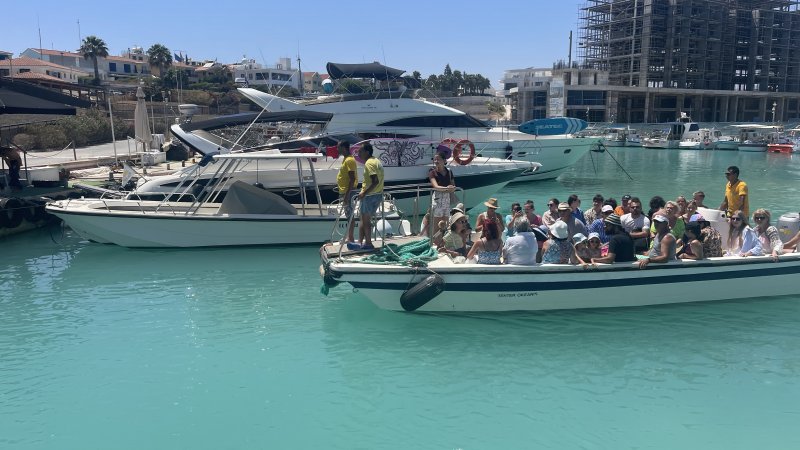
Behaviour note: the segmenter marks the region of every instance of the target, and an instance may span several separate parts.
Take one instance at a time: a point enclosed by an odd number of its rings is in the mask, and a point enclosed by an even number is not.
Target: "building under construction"
[[[578,55],[582,68],[602,71],[608,74],[607,112],[619,121],[636,122],[661,122],[675,119],[680,112],[689,112],[696,120],[720,122],[762,120],[786,120],[800,117],[800,1],[788,0],[587,0],[581,8]]]

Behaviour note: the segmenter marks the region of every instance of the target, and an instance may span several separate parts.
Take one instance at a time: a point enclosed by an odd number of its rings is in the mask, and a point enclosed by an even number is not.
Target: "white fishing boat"
[[[216,181],[201,186],[199,191],[194,189],[197,178],[183,186],[176,187],[172,195],[161,201],[153,201],[132,199],[77,199],[57,201],[47,205],[46,211],[60,218],[79,235],[93,242],[131,247],[154,247],[158,248],[304,244],[318,243],[333,239],[336,233],[342,233],[348,226],[341,213],[341,205],[309,201],[308,191],[315,191],[319,197],[314,171],[313,154],[261,153],[256,152],[213,156],[219,163],[214,169]],[[295,180],[302,199],[301,203],[291,204],[278,195],[230,177],[242,163],[253,161],[270,162],[276,160],[292,163],[295,167]],[[389,222],[382,227],[404,234],[410,233],[410,224],[402,219],[393,204],[385,201],[378,216]],[[311,180],[303,181],[298,177],[304,164],[311,173]],[[291,172],[291,165],[286,171]]]
[[[714,128],[699,128],[699,134],[680,141],[679,146],[680,149],[707,150],[715,149],[717,143],[722,136],[722,132]]]
[[[609,127],[606,134],[601,142],[607,147],[642,147],[642,141],[641,137],[637,131],[628,127]]]
[[[311,111],[329,113],[333,116],[326,128],[327,133],[355,134],[363,139],[376,137],[407,138],[440,141],[447,139],[468,140],[474,144],[476,155],[541,163],[540,170],[525,173],[516,181],[553,179],[565,171],[587,153],[600,139],[589,137],[577,137],[573,134],[545,135],[533,135],[505,127],[491,127],[459,110],[418,97],[418,91],[401,85],[399,89],[386,89],[366,94],[333,94],[295,101],[282,98],[250,88],[239,88],[239,92],[267,111]],[[380,81],[388,87],[392,82],[401,80],[402,70],[390,68],[377,63],[363,64],[345,64],[327,63],[327,70],[333,80],[345,78],[368,78]]]
[[[681,260],[663,264],[651,264],[641,270],[636,263],[599,264],[591,269],[573,265],[540,265],[534,266],[457,264],[448,256],[439,255],[434,261],[420,261],[414,264],[368,263],[363,255],[340,253],[336,244],[327,244],[321,248],[321,274],[327,287],[345,283],[383,309],[398,311],[449,312],[496,311],[527,311],[627,307],[797,295],[797,278],[800,273],[800,253],[784,254],[775,263],[770,256],[710,258],[698,261]],[[388,245],[386,240],[382,255],[403,250]]]
[[[681,113],[681,115],[677,121],[669,124],[669,130],[665,136],[659,136],[642,140],[642,146],[646,148],[671,149],[679,149],[681,141],[693,141],[691,140],[701,141],[700,130],[700,126],[696,123],[685,113]]]
[[[767,152],[769,144],[775,141],[780,135],[782,127],[775,125],[753,124],[743,124],[739,125],[732,125],[739,130],[739,141],[738,150],[744,152]]]
[[[730,151],[734,151],[738,150],[739,142],[738,137],[734,136],[725,135],[721,135],[715,143],[714,149],[717,150]]]

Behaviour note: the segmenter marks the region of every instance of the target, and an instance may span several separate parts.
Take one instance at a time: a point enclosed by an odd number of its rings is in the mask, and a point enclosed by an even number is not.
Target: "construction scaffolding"
[[[636,87],[775,92],[800,92],[800,0],[588,0],[581,6],[577,56],[583,67],[608,71],[610,85]]]

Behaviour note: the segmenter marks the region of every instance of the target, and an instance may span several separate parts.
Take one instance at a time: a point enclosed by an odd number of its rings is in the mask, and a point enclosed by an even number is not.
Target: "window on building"
[[[567,94],[567,105],[572,106],[600,106],[605,105],[606,96],[606,92],[602,91],[593,91],[571,90]]]
[[[547,106],[547,93],[544,91],[537,91],[533,93],[532,106],[537,107],[542,107]]]
[[[109,64],[109,71],[112,72],[117,72],[117,64],[112,62],[110,63]]]
[[[123,67],[123,72],[126,73],[131,73],[131,65],[129,64],[124,64]]]

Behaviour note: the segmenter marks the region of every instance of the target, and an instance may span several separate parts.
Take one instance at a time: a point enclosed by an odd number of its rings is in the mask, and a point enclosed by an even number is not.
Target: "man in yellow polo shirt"
[[[736,166],[731,166],[726,169],[725,175],[729,181],[726,185],[725,198],[719,208],[721,211],[725,211],[728,217],[731,217],[735,211],[739,210],[743,211],[745,217],[749,217],[749,210],[748,191],[747,184],[743,181],[739,179],[739,168]]]
[[[339,155],[343,155],[344,159],[337,176],[337,183],[340,197],[340,201],[343,206],[343,210],[348,222],[347,242],[354,242],[354,236],[353,205],[356,196],[358,192],[356,188],[358,184],[357,166],[355,158],[351,155],[349,142],[343,141],[338,143],[337,148]]]
[[[358,196],[361,201],[360,210],[361,215],[360,219],[359,236],[363,243],[362,249],[367,250],[374,248],[371,239],[371,217],[377,210],[383,198],[384,178],[384,170],[380,161],[373,156],[373,147],[369,142],[365,142],[361,147],[359,151],[359,155],[364,162],[364,179],[362,183],[362,188]]]

